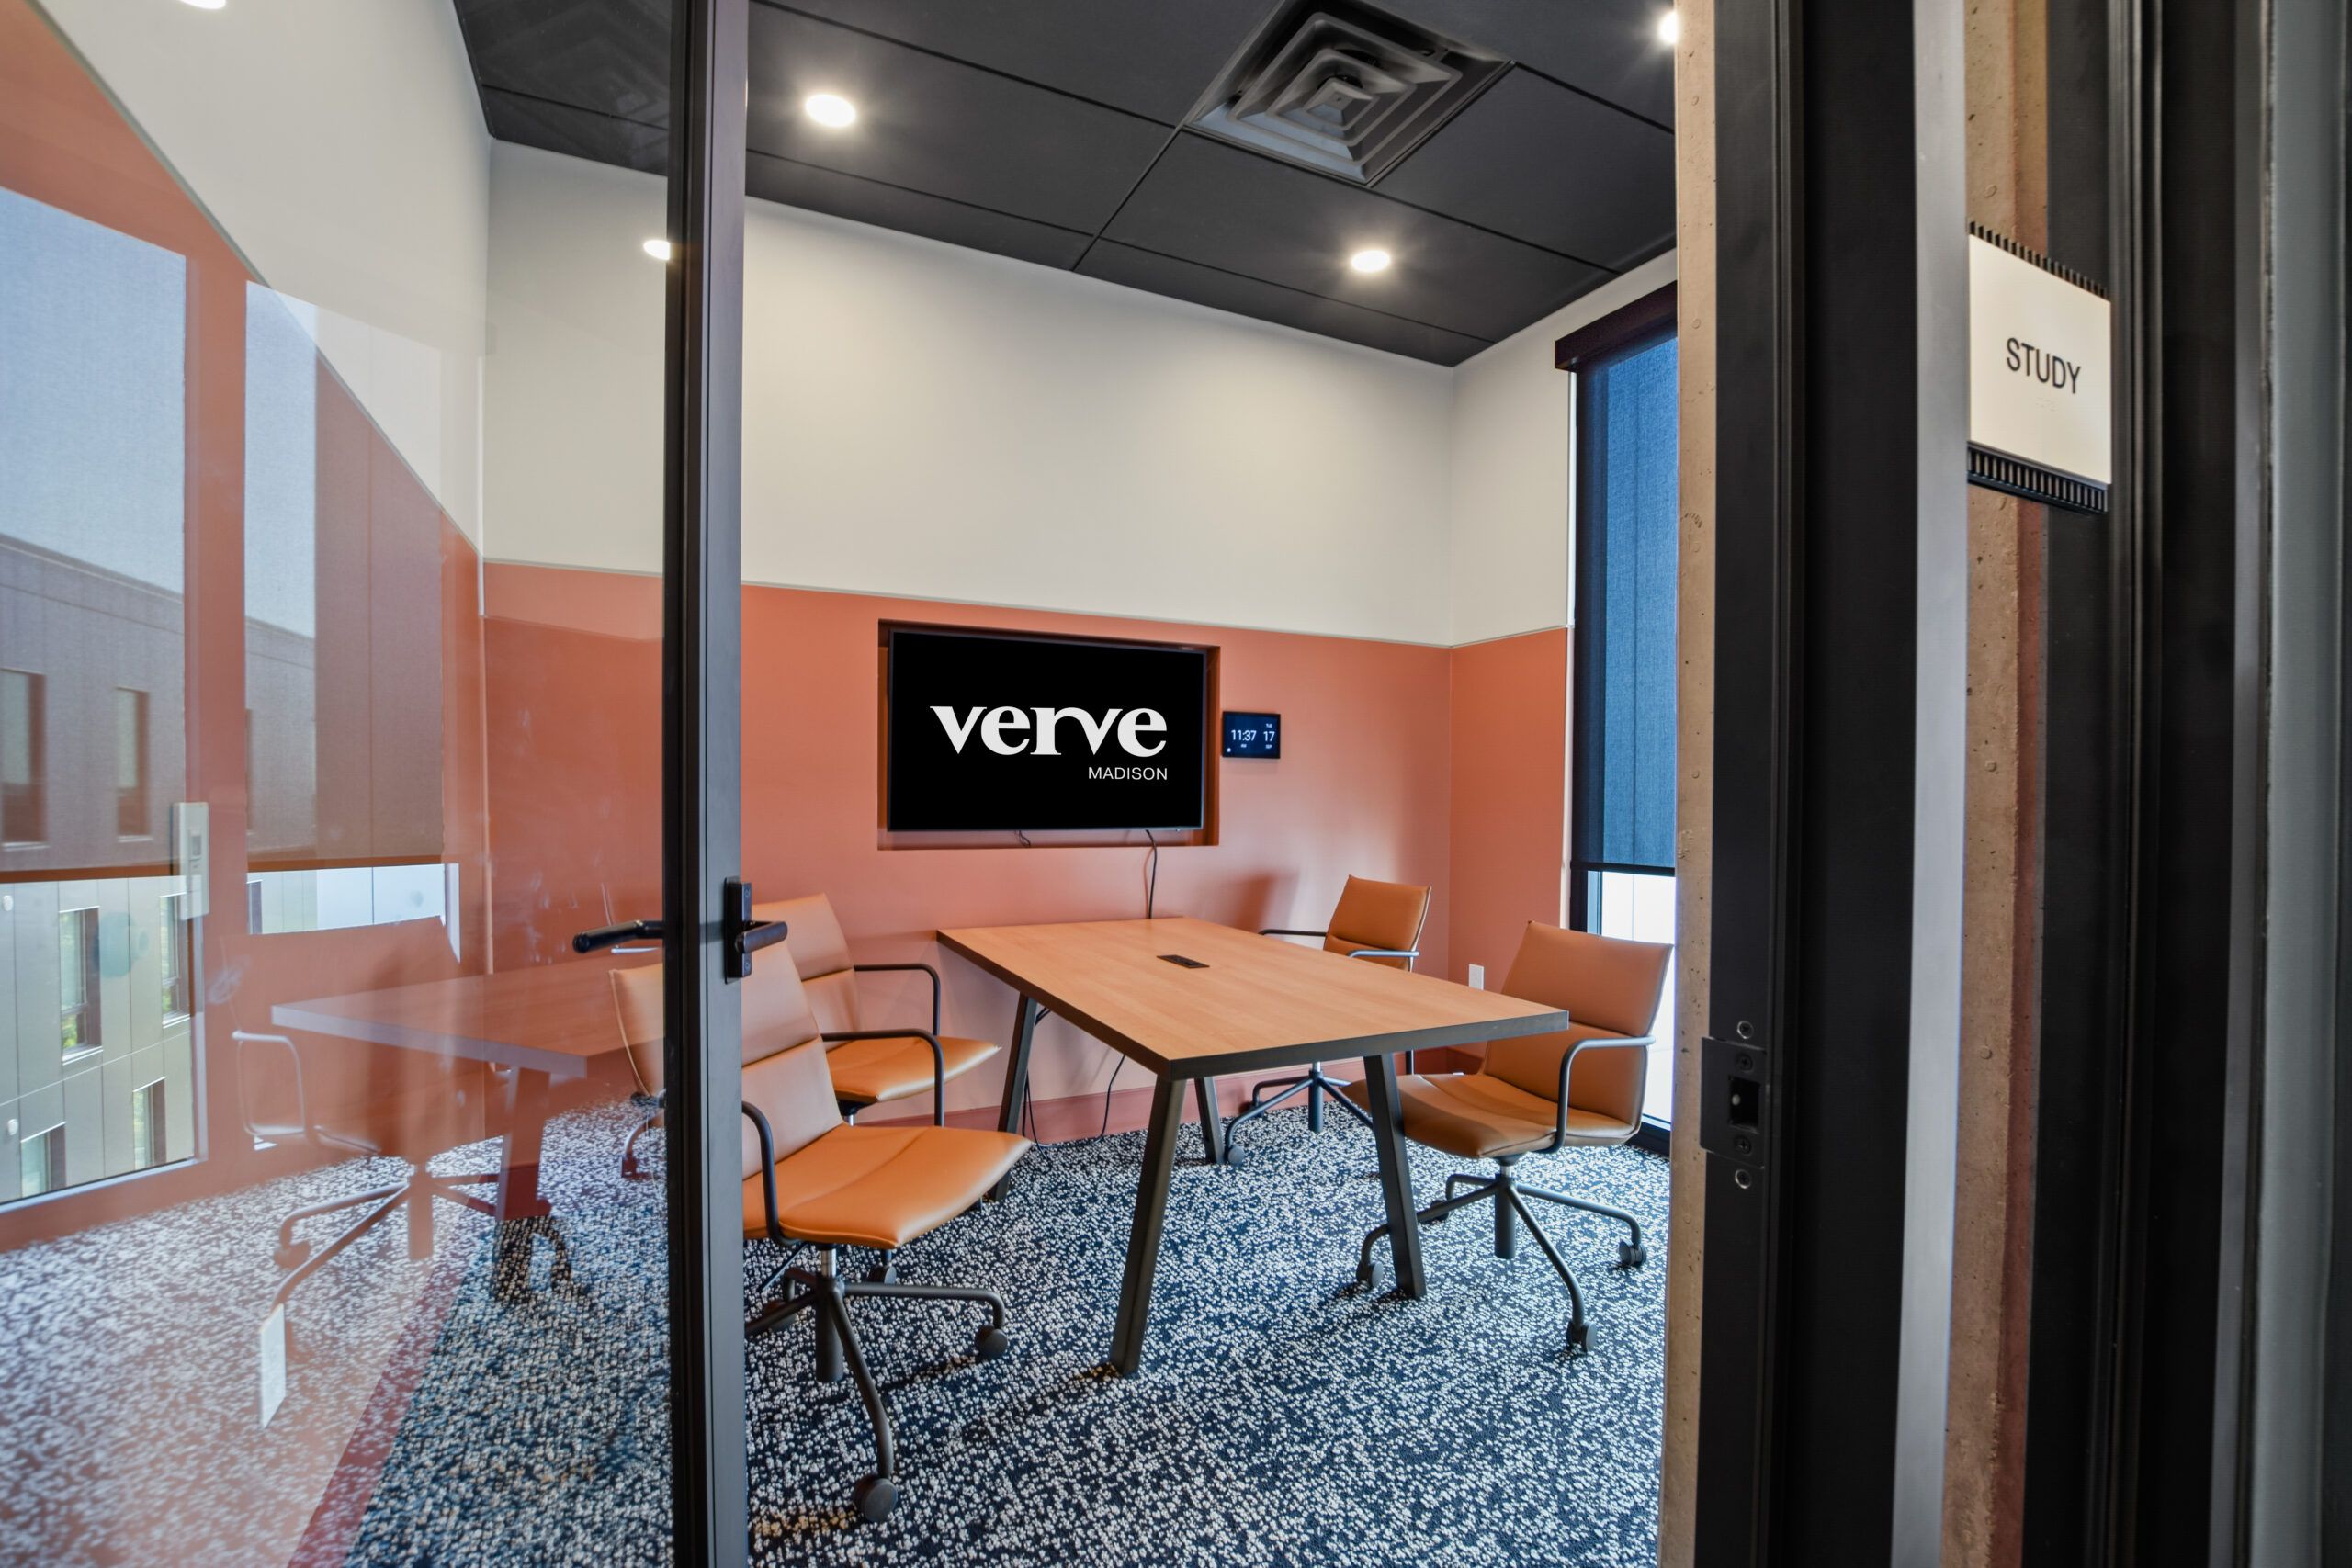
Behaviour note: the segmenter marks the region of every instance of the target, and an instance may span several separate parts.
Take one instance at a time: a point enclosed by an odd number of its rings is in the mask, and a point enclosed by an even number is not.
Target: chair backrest
[[[795,966],[771,951],[741,985],[743,1018],[742,1099],[766,1115],[775,1140],[774,1154],[779,1160],[842,1123],[817,1024]],[[642,1088],[657,1093],[662,1084],[663,964],[614,970],[612,980],[625,1043]],[[747,1179],[761,1169],[757,1134],[747,1117],[743,1119],[743,1174]]]
[[[754,905],[754,919],[786,921],[788,934],[784,944],[807,992],[808,1005],[822,1032],[847,1032],[860,1029],[855,980],[845,936],[828,897],[822,893]]]
[[[1572,1022],[1566,1032],[1491,1042],[1484,1071],[1528,1092],[1551,1100],[1559,1091],[1559,1067],[1564,1054],[1584,1039],[1645,1036],[1653,1024],[1673,949],[1670,945],[1609,938],[1531,921],[1501,989],[1504,994],[1567,1010]],[[1644,1053],[1630,1050],[1587,1052],[1573,1067],[1566,1100],[1573,1107],[1632,1125],[1639,1117],[1644,1089]]]
[[[1417,948],[1430,904],[1431,890],[1428,887],[1349,876],[1327,929],[1325,951],[1345,953],[1363,949],[1409,951]],[[1379,958],[1363,960],[1400,969],[1411,967],[1410,959]]]

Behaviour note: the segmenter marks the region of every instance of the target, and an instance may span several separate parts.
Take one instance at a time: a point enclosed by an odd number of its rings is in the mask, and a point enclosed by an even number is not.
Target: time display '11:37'
[[[1223,715],[1223,755],[1229,758],[1279,758],[1281,754],[1280,715],[1269,713],[1227,712]]]

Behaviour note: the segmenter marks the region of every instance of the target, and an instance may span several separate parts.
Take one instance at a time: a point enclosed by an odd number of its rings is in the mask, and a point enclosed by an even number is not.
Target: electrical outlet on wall
[[[1485,989],[1485,965],[1472,963],[1467,967],[1468,979],[1467,984],[1474,988]]]

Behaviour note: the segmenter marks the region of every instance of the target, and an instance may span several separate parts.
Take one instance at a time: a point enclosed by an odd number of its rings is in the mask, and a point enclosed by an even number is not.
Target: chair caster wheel
[[[311,1254],[311,1246],[308,1242],[295,1241],[277,1247],[273,1252],[273,1261],[281,1271],[290,1271],[306,1260]]]
[[[1639,1267],[1646,1262],[1646,1248],[1642,1245],[1629,1242],[1621,1244],[1619,1251],[1619,1263],[1622,1268],[1630,1269]]]
[[[641,1168],[635,1156],[631,1155],[625,1156],[621,1164],[621,1175],[626,1179],[633,1180],[639,1179],[641,1176]]]
[[[899,1486],[894,1478],[870,1474],[859,1483],[854,1492],[854,1506],[860,1517],[868,1522],[879,1522],[892,1512],[899,1499]]]
[[[1378,1282],[1378,1272],[1376,1267],[1369,1262],[1360,1264],[1355,1275],[1355,1282],[1358,1287],[1368,1292],[1374,1290]]]
[[[1005,1354],[1010,1349],[1010,1336],[1001,1326],[989,1325],[978,1331],[975,1342],[976,1355],[982,1360],[994,1359]]]
[[[1580,1320],[1569,1325],[1566,1336],[1566,1351],[1569,1356],[1580,1356],[1589,1352],[1589,1325]]]

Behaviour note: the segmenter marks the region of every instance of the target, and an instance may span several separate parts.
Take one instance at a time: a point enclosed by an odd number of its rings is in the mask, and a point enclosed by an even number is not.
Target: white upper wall
[[[1659,257],[1450,370],[957,247],[754,200],[747,224],[743,571],[750,581],[1442,644],[1470,642],[1566,625],[1570,615],[1570,385],[1552,363],[1555,339],[1673,280],[1674,256]],[[499,142],[492,150],[490,355],[485,414],[487,553],[496,558],[645,572],[660,570],[663,270],[640,247],[665,226],[664,186],[653,177]]]
[[[1451,613],[1449,641],[1461,644],[1566,625],[1571,620],[1571,377],[1554,367],[1555,341],[1674,280],[1677,257],[1670,252],[1615,279],[1458,366],[1451,417]]]
[[[50,15],[267,286],[295,301],[294,314],[451,517],[479,541],[479,387],[489,228],[490,143],[455,10],[442,0],[239,0],[217,11],[151,0],[43,0]]]
[[[746,232],[743,571],[750,581],[1432,643],[1449,640],[1447,491],[1451,371],[1069,274],[754,200]],[[501,142],[492,150],[492,351],[486,372],[489,552],[495,558],[646,571],[660,570],[662,270],[640,247],[664,226],[661,180]]]

